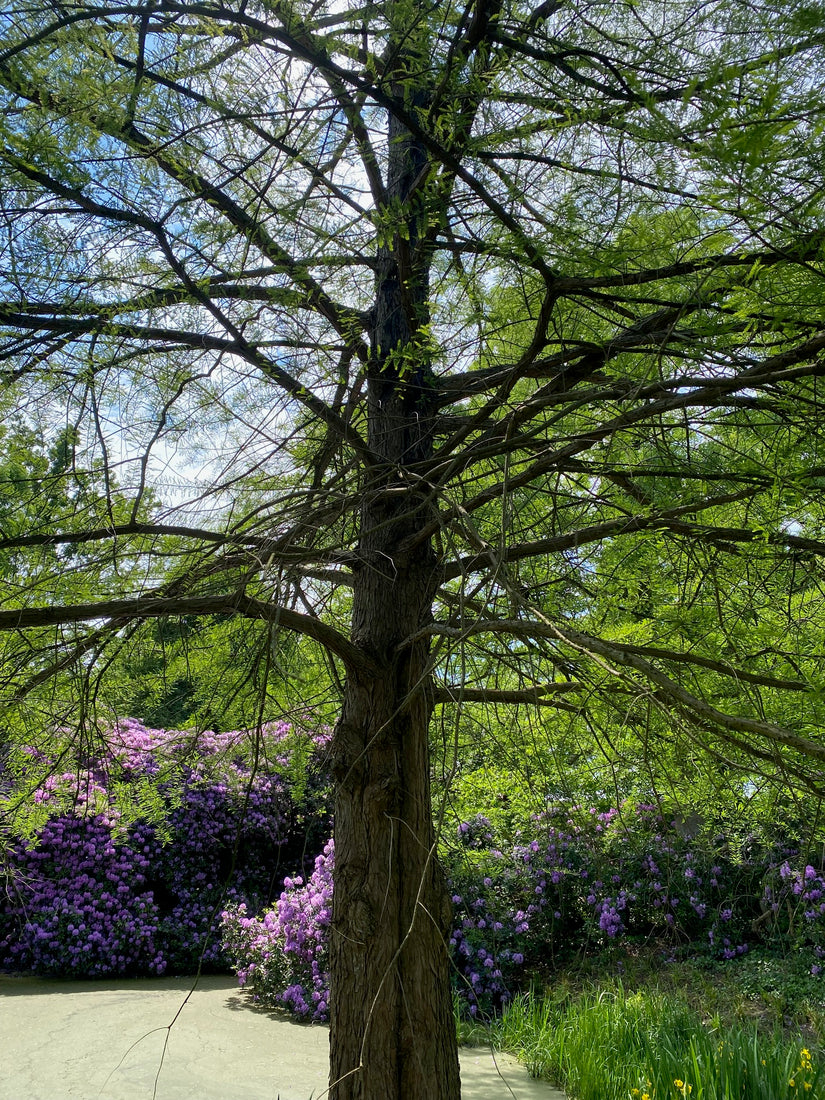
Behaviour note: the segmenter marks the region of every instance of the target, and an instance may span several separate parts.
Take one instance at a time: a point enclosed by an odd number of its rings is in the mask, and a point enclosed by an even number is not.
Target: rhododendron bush
[[[546,972],[567,953],[643,944],[658,946],[667,959],[677,950],[722,961],[742,957],[753,945],[767,945],[803,954],[813,975],[821,973],[820,959],[825,953],[825,874],[806,860],[799,843],[785,836],[780,842],[762,833],[739,835],[706,829],[697,835],[686,829],[679,815],[665,815],[653,804],[629,804],[605,810],[557,807],[524,823],[506,843],[485,817],[479,816],[458,825],[459,848],[452,860],[454,923],[451,941],[458,990],[470,1013],[495,1010],[535,973]]]
[[[29,770],[33,802],[47,817],[31,836],[13,839],[2,854],[4,887],[0,895],[0,968],[66,976],[183,972],[227,966],[217,932],[221,909],[231,900],[259,910],[276,894],[285,873],[301,869],[307,854],[307,836],[328,831],[324,773],[319,764],[328,735],[307,736],[280,722],[263,728],[256,739],[246,731],[212,734],[149,729],[130,719],[103,732],[82,767],[63,772],[41,754],[32,751]],[[118,794],[140,790],[152,784],[152,812],[147,820],[124,814]]]
[[[34,751],[23,769],[38,826],[6,844],[0,900],[0,968],[64,976],[193,972],[200,966],[236,969],[240,982],[259,1002],[282,1006],[301,1018],[326,1019],[329,1002],[328,952],[334,871],[325,759],[329,734],[305,735],[282,723],[257,732],[199,733],[148,729],[136,721],[123,721],[104,733],[81,767],[65,771]],[[820,974],[825,953],[825,876],[793,840],[707,828],[698,832],[654,805],[630,804],[608,809],[559,807],[497,828],[481,814],[462,822],[441,846],[454,910],[449,942],[455,991],[469,1015],[494,1012],[521,987],[569,953],[633,943],[655,944],[667,955],[679,949],[721,960],[739,959],[754,944],[770,943],[803,954],[813,975]]]
[[[655,806],[644,804],[603,811],[557,809],[531,818],[506,841],[483,815],[461,823],[444,855],[450,876],[454,917],[450,941],[454,986],[464,1010],[471,1016],[495,1012],[536,974],[546,973],[565,953],[642,942],[657,944],[666,956],[679,949],[721,960],[739,959],[754,944],[768,943],[806,954],[812,975],[819,975],[825,951],[825,875],[804,860],[791,842],[778,845],[752,834],[735,843],[723,833],[701,837],[686,835],[679,818],[665,818]],[[330,919],[334,854],[330,840],[309,879],[288,879],[277,905],[256,916],[244,906],[228,906],[223,915],[223,936],[240,981],[260,1003],[283,1005],[302,1018],[326,1019],[328,980],[325,968]]]
[[[231,906],[221,915],[224,945],[238,974],[239,983],[249,988],[256,1000],[265,1003],[283,1005],[300,1017],[311,1017],[316,1020],[326,1019],[329,996],[327,945],[332,906],[334,845],[331,839],[316,859],[313,872],[305,883],[302,877],[285,878],[283,891],[276,905],[258,917],[248,915],[246,904]]]

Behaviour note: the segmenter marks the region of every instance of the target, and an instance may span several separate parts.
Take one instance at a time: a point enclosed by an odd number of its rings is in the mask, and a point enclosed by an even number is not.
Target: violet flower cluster
[[[301,876],[285,878],[283,890],[275,906],[257,917],[248,916],[246,904],[230,906],[222,914],[223,943],[237,973],[240,985],[247,988],[259,1003],[282,1005],[300,1018],[327,1019],[329,998],[328,953],[328,929],[331,922],[334,856],[333,840],[329,840],[315,862],[313,871],[305,883]]]
[[[73,772],[56,772],[40,754],[31,753],[32,775],[43,774],[33,796],[36,803],[54,813],[29,841],[14,839],[0,855],[0,969],[73,977],[113,974],[192,973],[199,967],[224,970],[228,964],[219,941],[220,912],[228,902],[244,902],[257,911],[270,901],[285,872],[303,867],[307,817],[314,817],[318,832],[329,832],[329,817],[325,802],[326,779],[317,760],[327,738],[322,734],[302,757],[304,772],[298,794],[289,775],[297,736],[290,726],[281,722],[265,728],[257,746],[258,768],[251,770],[246,732],[193,734],[149,729],[130,719],[107,731],[93,757]],[[161,807],[150,820],[124,820],[114,794],[149,781]]]
[[[9,862],[14,871],[7,880],[7,897],[0,913],[0,963],[3,969],[24,970],[69,977],[96,976],[113,973],[164,973],[168,963],[161,947],[160,925],[161,915],[146,875],[156,846],[151,830],[136,825],[127,841],[115,845],[109,825],[99,816],[84,818],[66,815],[50,820],[42,830],[34,849],[18,844],[11,850]]]
[[[736,845],[729,836],[688,836],[678,819],[666,820],[653,805],[638,805],[603,811],[556,810],[534,817],[506,842],[487,819],[479,815],[458,825],[456,842],[446,856],[454,914],[450,942],[454,983],[465,1012],[472,1016],[494,1013],[535,975],[546,972],[566,953],[613,945],[632,940],[658,944],[667,959],[676,948],[730,960],[745,954],[751,942],[783,943],[811,955],[813,975],[822,972],[825,948],[825,875],[806,862],[794,871],[792,851],[748,836]],[[323,1019],[327,1002],[326,951],[332,884],[332,845],[307,884],[290,879],[276,907],[258,916],[249,916],[246,909],[227,907],[222,932],[241,982],[262,1002],[284,1005],[300,1016]]]

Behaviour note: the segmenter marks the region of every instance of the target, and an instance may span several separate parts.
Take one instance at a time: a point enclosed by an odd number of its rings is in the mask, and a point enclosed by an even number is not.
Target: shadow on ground
[[[328,1030],[322,1026],[296,1023],[285,1014],[253,1006],[240,994],[233,978],[209,976],[198,980],[174,978],[63,982],[0,975],[0,1048],[3,1052],[0,1100],[153,1100],[260,1100],[264,1097],[297,1100],[322,1097],[327,1082]],[[543,1083],[530,1080],[523,1067],[484,1048],[462,1049],[462,1100],[563,1100],[562,1095]]]

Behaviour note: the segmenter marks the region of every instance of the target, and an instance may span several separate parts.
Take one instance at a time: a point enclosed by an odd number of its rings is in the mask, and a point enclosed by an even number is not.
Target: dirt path
[[[281,1015],[252,1008],[231,977],[203,977],[193,993],[190,979],[138,979],[115,982],[63,982],[0,976],[0,1100],[153,1100],[181,1100],[307,1100],[321,1097],[326,1085],[328,1033],[325,1027],[298,1024]],[[563,1095],[543,1083],[532,1081],[523,1068],[504,1056],[493,1057],[488,1049],[464,1049],[461,1053],[462,1100],[564,1100]]]

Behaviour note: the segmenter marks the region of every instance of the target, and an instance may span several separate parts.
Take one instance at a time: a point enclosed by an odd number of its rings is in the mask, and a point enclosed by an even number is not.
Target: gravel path
[[[61,982],[21,977],[0,977],[0,1100],[154,1100],[233,1100],[320,1100],[327,1081],[328,1032],[324,1026],[298,1024],[281,1015],[252,1007],[232,978],[203,977],[193,993],[190,979],[138,979],[113,982]],[[528,1077],[526,1070],[504,1055],[494,1058],[487,1048],[461,1050],[462,1100],[565,1100],[561,1093]]]

